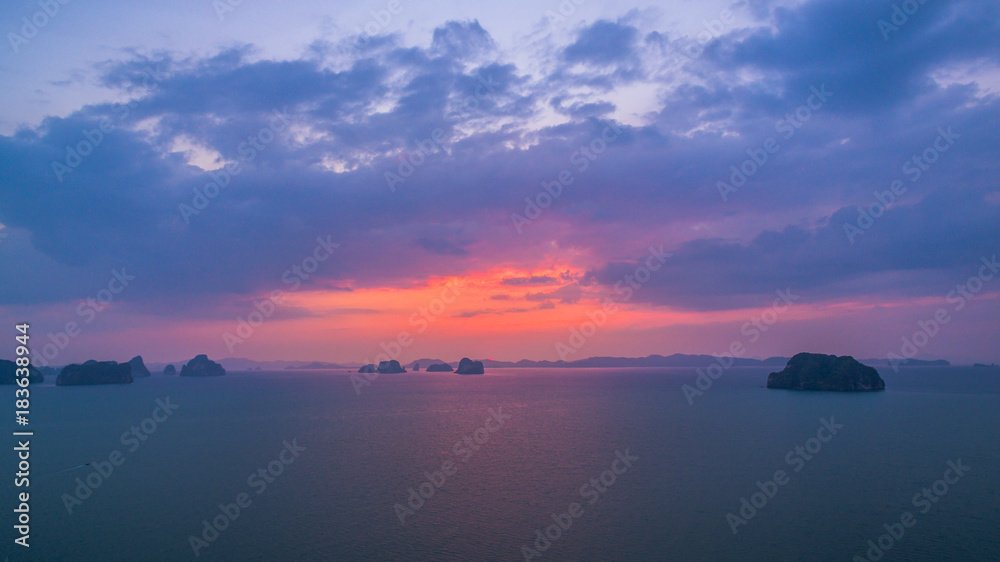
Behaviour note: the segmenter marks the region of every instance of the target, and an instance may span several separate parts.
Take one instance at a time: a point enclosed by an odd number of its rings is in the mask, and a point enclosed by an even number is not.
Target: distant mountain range
[[[500,368],[604,368],[627,367],[694,367],[705,366],[716,361],[716,357],[709,355],[696,355],[674,354],[669,356],[653,355],[638,358],[620,357],[592,357],[585,359],[570,361],[544,361],[522,360],[516,362],[481,359],[485,367]],[[772,357],[764,360],[740,358],[734,360],[733,366],[784,366],[788,359],[784,357]],[[422,368],[434,363],[447,363],[453,366],[457,365],[458,361],[448,362],[435,359],[421,359],[405,365],[410,369],[414,363],[419,363]]]
[[[677,353],[668,356],[656,355],[635,358],[623,357],[593,357],[571,361],[545,361],[521,360],[516,362],[487,359],[480,359],[486,368],[607,368],[630,367],[704,367],[716,361],[716,356],[681,354]],[[217,361],[227,370],[236,371],[263,370],[267,371],[313,369],[358,369],[363,364],[355,362],[338,363],[318,361],[259,361],[243,358],[225,358]],[[771,357],[766,359],[735,358],[732,366],[741,367],[765,366],[770,367],[784,367],[789,358],[785,357]],[[950,366],[950,362],[943,360],[930,360],[906,359],[899,365],[910,367],[931,367]],[[402,365],[408,370],[413,370],[414,364],[419,364],[422,372],[431,364],[446,363],[456,368],[459,361],[445,361],[440,359],[422,358]],[[863,364],[871,366],[889,366],[888,359],[869,358],[858,360]],[[168,363],[147,363],[147,367],[155,373],[161,372]],[[172,362],[175,367],[183,366],[187,360]]]

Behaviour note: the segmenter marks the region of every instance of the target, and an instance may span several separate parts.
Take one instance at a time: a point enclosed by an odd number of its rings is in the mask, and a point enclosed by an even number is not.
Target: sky
[[[789,1],[598,3],[591,0],[426,3],[398,0],[344,3],[192,1],[12,3],[0,21],[0,308],[0,326],[30,321],[36,350],[53,366],[93,359],[176,361],[198,354],[266,360],[372,361],[382,354],[405,361],[420,358],[567,359],[678,353],[722,354],[739,344],[745,358],[811,351],[867,358],[943,358],[959,363],[1000,362],[1000,188],[997,152],[1000,145],[1000,5],[992,2]]]

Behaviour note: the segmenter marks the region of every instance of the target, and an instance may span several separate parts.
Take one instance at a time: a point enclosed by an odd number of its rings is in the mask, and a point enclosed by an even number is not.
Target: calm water
[[[203,380],[156,376],[126,386],[55,388],[47,384],[35,388],[33,414],[32,546],[28,554],[5,543],[0,555],[16,560],[195,560],[189,538],[244,492],[251,501],[216,539],[200,550],[199,560],[525,560],[521,550],[576,501],[583,510],[537,560],[851,560],[909,510],[917,519],[882,560],[1000,560],[1000,374],[968,368],[916,369],[883,373],[889,392],[857,395],[798,393],[762,389],[768,369],[732,369],[689,406],[680,387],[696,375],[689,369],[495,370],[483,377],[429,374],[384,375],[357,395],[344,371],[233,373],[224,378]],[[90,461],[105,461],[117,449],[125,460],[69,515],[63,500],[93,468],[55,472]],[[726,518],[780,469],[789,479],[734,535]],[[448,460],[455,471],[402,525],[394,508]],[[959,459],[971,469],[922,514],[911,498],[943,477],[948,462]],[[122,434],[153,414],[157,398],[180,406],[143,441],[121,441]],[[785,462],[787,454],[816,436],[823,417],[845,426],[806,461]],[[639,458],[601,494],[587,482],[612,468],[616,450]],[[248,484],[248,476],[269,464],[278,476]],[[285,441],[306,448],[280,463]],[[3,524],[9,538],[12,500],[4,499]],[[485,420],[502,407],[503,426]],[[479,450],[458,445],[466,435]],[[2,464],[12,470],[10,448]],[[11,400],[2,400],[6,421]]]

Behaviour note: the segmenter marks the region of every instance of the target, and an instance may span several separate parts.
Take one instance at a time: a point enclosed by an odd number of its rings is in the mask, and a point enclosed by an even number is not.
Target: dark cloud
[[[496,49],[496,44],[490,35],[481,26],[477,20],[466,22],[450,22],[434,30],[432,44],[433,51],[447,57],[458,59],[470,58],[487,54],[491,51]]]
[[[466,256],[468,253],[465,249],[451,241],[442,239],[419,238],[415,241],[419,246],[432,253],[440,255]]]
[[[551,301],[556,300],[564,304],[572,304],[578,302],[583,296],[583,291],[580,285],[576,283],[573,283],[549,292],[529,293],[525,295],[525,299],[529,301]]]
[[[634,48],[639,31],[634,27],[610,21],[603,20],[594,23],[582,30],[579,34],[575,42],[567,46],[563,51],[563,57],[568,61],[573,63],[612,64],[629,60],[635,56]]]
[[[504,285],[514,286],[535,285],[543,285],[555,283],[556,279],[550,276],[531,276],[529,277],[519,277],[505,278],[500,282]]]

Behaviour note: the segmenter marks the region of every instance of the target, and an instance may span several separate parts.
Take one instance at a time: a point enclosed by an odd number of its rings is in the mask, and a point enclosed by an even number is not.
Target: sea
[[[1000,370],[959,367],[880,369],[888,390],[874,393],[815,393],[765,389],[768,368],[730,368],[700,382],[694,368],[492,369],[483,376],[415,372],[362,379],[345,370],[233,371],[221,378],[151,376],[129,385],[54,387],[52,379],[31,388],[29,548],[16,545],[15,453],[12,387],[0,387],[8,444],[0,460],[6,483],[1,515],[5,539],[0,555],[10,560],[79,561],[496,561],[853,561],[1000,561]]]

